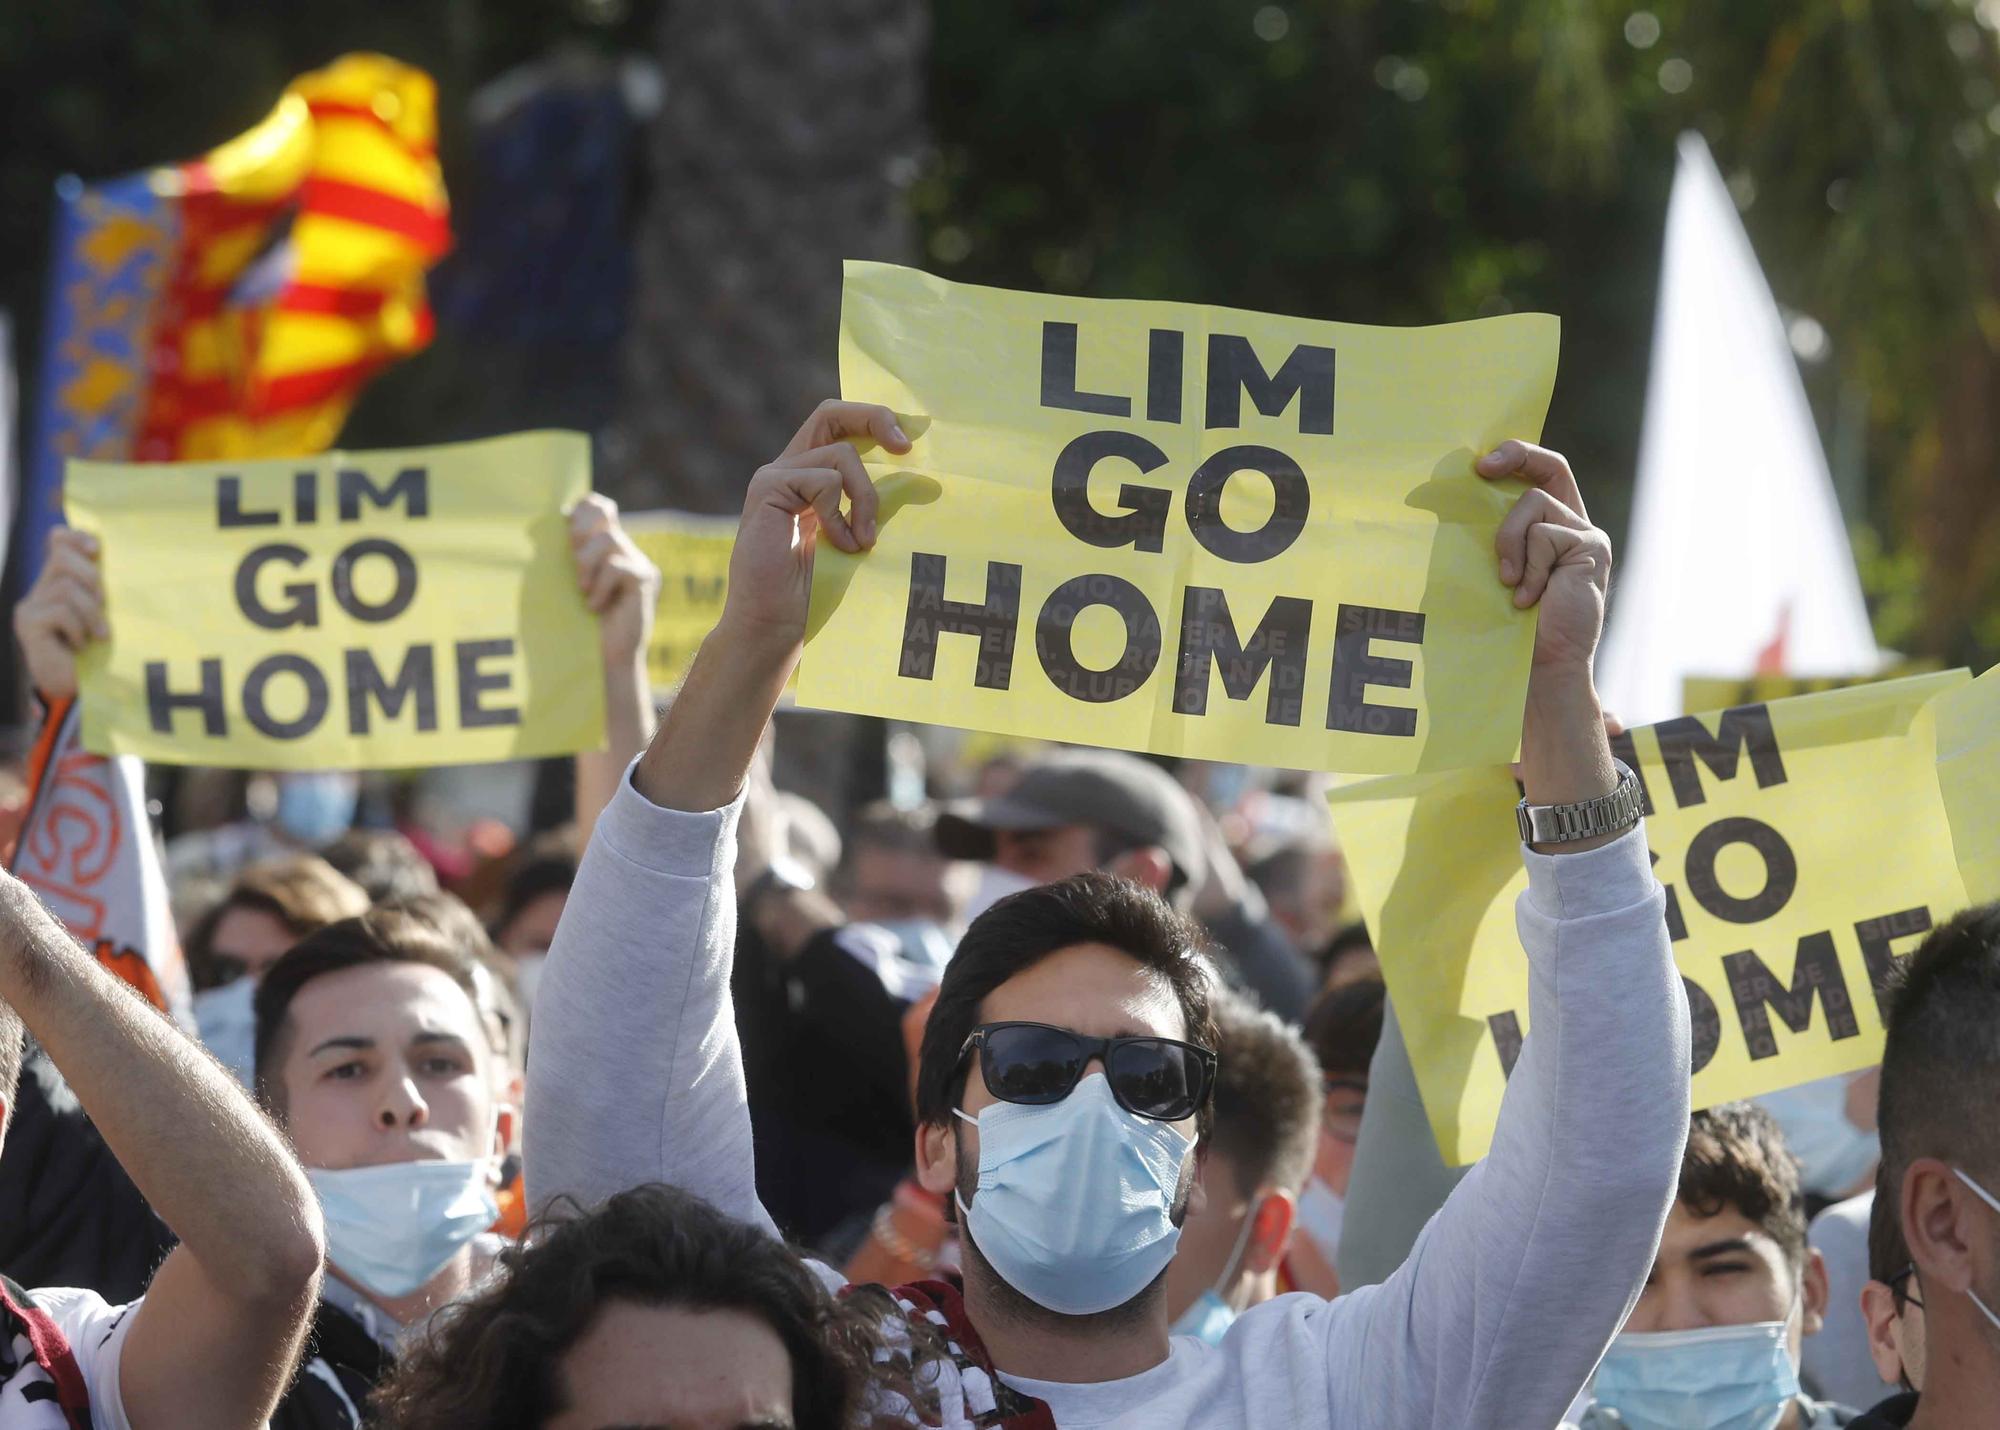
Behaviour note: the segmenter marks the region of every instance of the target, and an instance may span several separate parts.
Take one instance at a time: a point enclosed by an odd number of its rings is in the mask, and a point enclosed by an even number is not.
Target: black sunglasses
[[[1004,1102],[1042,1106],[1063,1100],[1077,1087],[1090,1061],[1101,1060],[1114,1101],[1134,1115],[1165,1121],[1183,1121],[1205,1104],[1218,1060],[1213,1051],[1182,1041],[1155,1037],[1092,1038],[1052,1025],[1016,1021],[982,1025],[974,1029],[959,1052],[960,1063],[975,1046],[979,1049],[981,1070],[988,1092]]]
[[[1906,1304],[1922,1309],[1924,1305],[1911,1288],[1911,1283],[1915,1277],[1916,1267],[1911,1263],[1891,1276],[1885,1284],[1891,1289],[1899,1310]]]

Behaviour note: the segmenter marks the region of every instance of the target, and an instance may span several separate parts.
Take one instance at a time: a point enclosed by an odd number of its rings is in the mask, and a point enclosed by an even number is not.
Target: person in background
[[[830,891],[848,919],[900,930],[920,925],[947,931],[958,926],[960,898],[952,886],[954,867],[938,849],[935,836],[936,808],[928,803],[904,810],[883,799],[864,806],[855,814],[847,830],[842,860],[830,879]]]
[[[245,867],[220,902],[203,915],[188,933],[183,944],[195,990],[195,1012],[201,1040],[246,1088],[251,1087],[254,1056],[254,995],[259,979],[296,942],[325,925],[366,912],[371,900],[362,889],[314,854],[295,854]]]
[[[1870,1068],[1860,1072],[1827,1077],[1755,1098],[1777,1121],[1788,1145],[1801,1164],[1801,1181],[1810,1215],[1816,1215],[1830,1205],[1872,1190],[1881,1152],[1876,1123],[1880,1069]]]
[[[251,864],[295,854],[314,852],[350,828],[359,802],[360,782],[356,772],[344,770],[255,772],[248,777],[244,793],[244,816],[217,826],[186,831],[167,841],[164,852],[165,872],[171,884],[207,878],[228,882]]]
[[[1315,1097],[1316,1135],[1310,1175],[1298,1198],[1298,1226],[1286,1264],[1288,1278],[1294,1287],[1331,1299],[1342,1290],[1335,1263],[1340,1242],[1359,1132],[1368,1094],[1371,1059],[1381,1033],[1386,992],[1378,979],[1357,981],[1323,992],[1305,1019],[1304,1041],[1315,1059],[1321,1080]]]
[[[1829,1430],[1849,1424],[1856,1411],[1808,1398],[1798,1381],[1802,1341],[1820,1329],[1827,1299],[1826,1269],[1808,1243],[1799,1171],[1773,1118],[1754,1104],[1732,1102],[1693,1115],[1676,1199],[1643,1291],[1596,1373],[1581,1430],[1677,1430],[1689,1426],[1758,1430]]]
[[[224,1071],[99,964],[13,875],[0,873],[0,1130],[14,1102],[26,1030],[47,1052],[125,1172],[178,1238],[140,1299],[121,1307],[84,1288],[26,1290],[0,1279],[0,1423],[12,1430],[245,1427],[263,1424],[296,1362],[321,1272],[322,1224],[309,1187],[284,1145]]]
[[[1213,1128],[1203,1172],[1205,1206],[1187,1215],[1167,1276],[1166,1303],[1173,1330],[1217,1345],[1241,1313],[1278,1295],[1280,1272],[1296,1224],[1298,1203],[1312,1169],[1320,1122],[1320,1070],[1297,1032],[1270,1013],[1252,1007],[1239,997],[1223,994],[1215,1002],[1218,1071],[1214,1093]]]
[[[327,863],[361,887],[373,904],[434,894],[440,890],[436,871],[406,836],[392,829],[349,829],[321,848],[320,855]]]
[[[1128,878],[1201,920],[1220,951],[1224,976],[1290,1022],[1302,1017],[1311,982],[1302,958],[1270,916],[1261,894],[1236,865],[1219,832],[1185,789],[1155,763],[1117,750],[1057,749],[1031,758],[1007,794],[946,804],[937,821],[938,846],[947,856],[977,863],[981,875],[965,911],[972,917],[1008,893],[1096,869]]]
[[[517,853],[506,879],[499,912],[490,927],[493,944],[512,966],[521,1002],[531,1014],[547,952],[576,876],[577,861],[574,829],[557,829],[538,836]]]
[[[1881,1399],[1854,1425],[1881,1430],[1888,1426],[1906,1426],[1914,1413],[1924,1380],[1925,1364],[1924,1313],[1912,1284],[1915,1271],[1893,1200],[1878,1193],[1873,1198],[1867,1231],[1869,1279],[1860,1293],[1861,1310],[1867,1329],[1869,1355],[1888,1398]]]
[[[1540,607],[1522,738],[1524,786],[1531,809],[1580,802],[1596,813],[1586,837],[1531,848],[1517,922],[1532,967],[1530,1031],[1505,1091],[1491,1155],[1437,1213],[1405,1266],[1370,1295],[1280,1297],[1244,1312],[1217,1346],[1169,1333],[1164,1280],[1186,1216],[1200,1213],[1215,1050],[1208,998],[1215,977],[1192,923],[1133,880],[1090,871],[1014,893],[974,919],[946,971],[919,1052],[917,1166],[926,1189],[949,1198],[964,1220],[964,1286],[933,1282],[893,1292],[906,1324],[943,1331],[944,1355],[925,1358],[920,1380],[954,1424],[1146,1426],[1554,1425],[1634,1299],[1671,1202],[1688,1123],[1689,1022],[1637,811],[1637,779],[1613,760],[1590,675],[1611,567],[1608,537],[1589,524],[1573,475],[1559,455],[1512,441],[1477,461],[1478,474],[1527,486],[1497,533],[1496,567],[1517,608]],[[531,1207],[568,1195],[584,1207],[643,1182],[671,1181],[766,1229],[731,1005],[733,843],[745,782],[767,722],[800,655],[817,542],[858,553],[875,541],[877,496],[850,436],[902,454],[911,444],[887,408],[828,402],[750,483],[734,546],[724,613],[697,655],[662,731],[603,814],[557,936],[541,993],[530,1073]],[[1617,1148],[1581,1176],[1576,1148]]]
[[[1808,1242],[1826,1266],[1829,1287],[1828,1304],[1821,1331],[1803,1344],[1801,1379],[1818,1396],[1851,1406],[1872,1406],[1898,1385],[1894,1376],[1880,1377],[1874,1364],[1867,1310],[1868,1288],[1876,1273],[1871,1264],[1876,1198],[1872,1190],[1832,1205],[1813,1216],[1808,1229]]]
[[[1374,948],[1371,935],[1365,923],[1357,921],[1340,928],[1317,954],[1316,961],[1321,971],[1320,989],[1322,993],[1359,981],[1382,979],[1381,965]]]
[[[1891,1271],[1887,1282],[1921,1311],[1919,1365],[1911,1365],[1911,1339],[1902,1339],[1905,1372],[1923,1388],[1914,1405],[1901,1396],[1876,1407],[1857,1426],[1904,1425],[1919,1430],[1992,1424],[2000,1401],[2000,1115],[2000,908],[1998,902],[1963,911],[1934,930],[1896,969],[1888,997],[1879,1109],[1883,1153],[1877,1196],[1894,1210],[1914,1271]]]
[[[485,1289],[453,1310],[429,1339],[416,1345],[376,1395],[380,1430],[583,1430],[612,1426],[737,1427],[741,1430],[850,1430],[858,1424],[881,1358],[890,1355],[860,1303],[836,1301],[796,1254],[758,1228],[732,1220],[683,1190],[652,1184],[624,1191],[503,1254],[504,1269]]]
[[[1347,896],[1346,864],[1340,850],[1329,842],[1294,839],[1267,853],[1246,868],[1245,873],[1262,892],[1271,914],[1298,950],[1322,949],[1336,934]]]
[[[325,1211],[328,1271],[314,1324],[312,1356],[272,1422],[275,1430],[351,1430],[371,1388],[438,1309],[471,1293],[492,1270],[501,1242],[492,1235],[505,1158],[515,1138],[518,1107],[502,1097],[509,1080],[489,973],[472,949],[411,912],[389,908],[332,924],[299,943],[268,971],[257,990],[256,1084],[265,1107],[289,1138]]]

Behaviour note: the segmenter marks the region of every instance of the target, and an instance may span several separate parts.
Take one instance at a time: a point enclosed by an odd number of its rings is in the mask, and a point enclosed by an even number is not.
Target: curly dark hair
[[[1725,1103],[1693,1114],[1678,1186],[1678,1200],[1699,1217],[1715,1216],[1728,1206],[1759,1226],[1785,1251],[1796,1274],[1808,1255],[1808,1229],[1798,1161],[1787,1148],[1777,1122],[1766,1110],[1748,1102]]]
[[[797,1430],[849,1430],[862,1422],[873,1362],[884,1341],[867,1304],[836,1302],[793,1250],[758,1228],[731,1219],[690,1193],[665,1185],[646,1185],[617,1194],[589,1213],[542,1221],[526,1243],[503,1252],[504,1273],[479,1295],[446,1310],[431,1333],[411,1348],[371,1400],[381,1430],[538,1430],[568,1404],[561,1361],[607,1302],[741,1311],[767,1324],[785,1344],[791,1362],[793,1417]]]

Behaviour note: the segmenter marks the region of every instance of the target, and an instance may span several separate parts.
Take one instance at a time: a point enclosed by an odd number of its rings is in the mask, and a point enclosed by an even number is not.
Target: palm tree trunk
[[[668,0],[658,39],[665,96],[649,142],[649,187],[639,237],[637,307],[626,341],[619,415],[603,438],[598,484],[631,510],[664,506],[699,512],[736,512],[750,474],[777,453],[818,400],[838,394],[837,335],[843,258],[909,259],[913,243],[904,192],[915,176],[924,139],[925,76],[929,61],[929,4],[919,0]],[[882,722],[815,714],[786,720],[778,754],[779,781],[837,817],[882,790]]]
[[[777,452],[818,399],[837,394],[836,346],[842,258],[908,259],[912,234],[902,193],[914,176],[922,143],[929,6],[916,0],[669,0],[658,40],[666,93],[650,142],[650,193],[641,223],[637,309],[626,345],[621,417],[606,436],[602,485],[627,506],[734,512],[750,474]]]

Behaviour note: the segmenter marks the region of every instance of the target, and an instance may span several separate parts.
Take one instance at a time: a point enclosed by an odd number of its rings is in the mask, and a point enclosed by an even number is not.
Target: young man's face
[[[494,1055],[484,1026],[468,994],[444,971],[421,963],[385,963],[349,968],[316,979],[302,987],[290,1005],[281,1075],[286,1126],[304,1165],[331,1170],[422,1160],[466,1161],[497,1156],[502,1110],[496,1103]]]
[[[1103,944],[1080,944],[1054,953],[1000,985],[983,1001],[979,1022],[1038,1021],[1092,1037],[1143,1036],[1186,1039],[1186,1021],[1170,984],[1126,954]],[[920,1129],[918,1141],[919,1175],[925,1188],[948,1197],[956,1190],[972,1203],[979,1155],[979,1130],[955,1117],[949,1127]],[[959,1106],[969,1119],[997,1101],[987,1090],[976,1053],[968,1057],[965,1090]],[[1181,1179],[1186,1212],[1191,1216],[1206,1204],[1197,1163],[1191,1156]],[[1172,1124],[1192,1146],[1197,1134],[1196,1118]],[[1103,1076],[1101,1061],[1091,1061],[1083,1076]]]
[[[1791,1320],[1787,1343],[1795,1365],[1799,1359],[1801,1336],[1818,1332],[1828,1296],[1826,1273],[1818,1253],[1810,1250],[1802,1273],[1795,1276],[1785,1249],[1757,1224],[1729,1205],[1713,1216],[1701,1217],[1678,1201],[1671,1211],[1654,1264],[1637,1305],[1623,1328],[1630,1332],[1657,1332]]]

